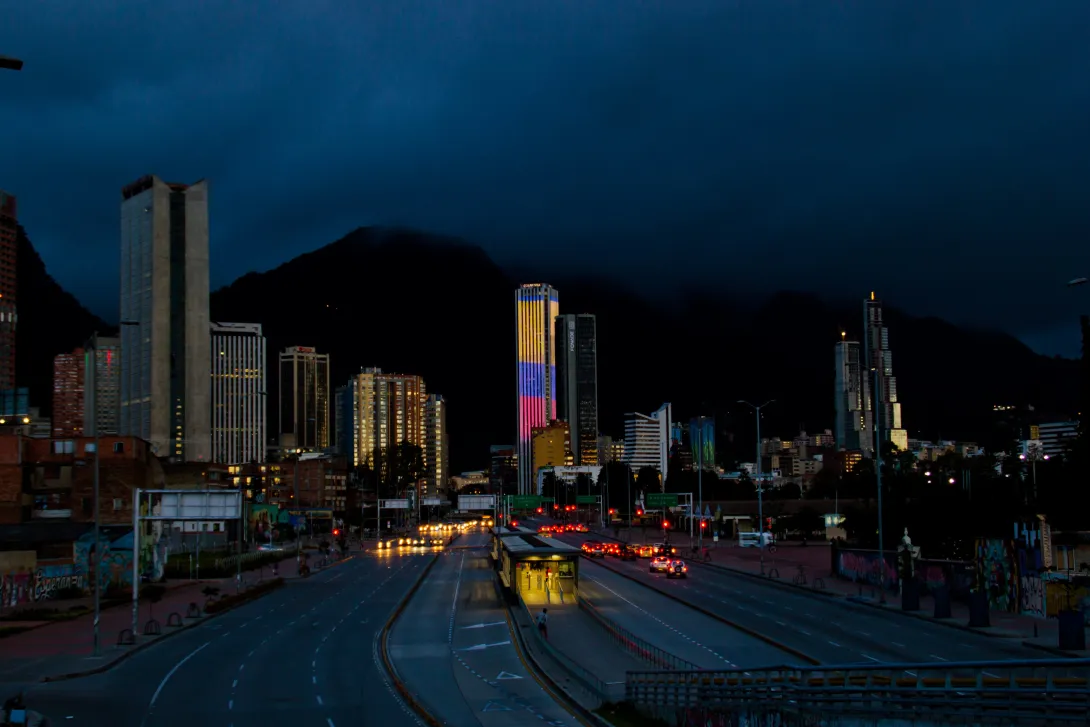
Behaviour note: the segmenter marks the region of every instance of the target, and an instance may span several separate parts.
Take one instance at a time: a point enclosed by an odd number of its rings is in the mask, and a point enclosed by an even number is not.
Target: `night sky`
[[[683,286],[750,296],[790,288],[861,300],[870,289],[907,311],[1012,332],[1044,353],[1075,353],[1076,315],[1090,308],[1090,288],[1068,290],[1066,280],[1090,273],[1090,3],[1085,0],[902,0],[661,0],[418,0],[298,1],[0,0],[0,53],[23,58],[24,72],[0,71],[0,187],[19,196],[21,220],[57,280],[108,321],[117,319],[118,189],[147,172],[178,182],[211,180],[213,287],[328,243],[360,224],[398,224],[462,237],[482,245],[500,264],[608,274],[665,293]]]

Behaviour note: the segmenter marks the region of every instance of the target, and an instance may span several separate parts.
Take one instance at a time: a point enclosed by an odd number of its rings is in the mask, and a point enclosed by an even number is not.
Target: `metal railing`
[[[617,624],[606,616],[588,599],[581,597],[578,605],[602,627],[614,642],[636,657],[668,670],[694,671],[699,670],[699,666],[674,655],[653,645]]]
[[[726,711],[755,709],[800,714],[829,714],[962,721],[988,719],[1086,723],[1090,703],[1090,659],[910,664],[865,664],[861,665],[685,671],[628,672],[625,698],[643,707],[677,709],[710,708]]]
[[[519,604],[524,612],[529,618],[530,627],[523,630],[530,632],[529,638],[535,647],[547,654],[561,666],[576,681],[583,687],[603,702],[613,701],[615,695],[611,695],[609,685],[556,649],[541,635],[536,625],[533,614],[519,595]]]

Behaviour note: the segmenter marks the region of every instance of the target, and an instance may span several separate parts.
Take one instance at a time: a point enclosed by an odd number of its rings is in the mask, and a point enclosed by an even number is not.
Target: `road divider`
[[[396,691],[409,707],[423,720],[432,727],[441,727],[444,723],[435,716],[409,689],[398,673],[395,665],[389,654],[389,635],[395,623],[402,614],[442,554],[444,550],[433,551],[432,557],[412,586],[398,604],[385,623],[379,635],[380,653],[384,666]]]
[[[753,629],[740,624],[719,614],[685,600],[668,590],[646,582],[629,574],[600,562],[585,557],[585,562],[590,562],[610,572],[662,595],[695,611],[720,622],[782,651],[804,661],[810,665],[820,665],[821,661]]]
[[[652,645],[614,622],[599,611],[589,599],[584,597],[579,599],[579,607],[591,616],[594,621],[619,645],[634,656],[653,665],[669,670],[692,671],[699,670],[699,666]]]

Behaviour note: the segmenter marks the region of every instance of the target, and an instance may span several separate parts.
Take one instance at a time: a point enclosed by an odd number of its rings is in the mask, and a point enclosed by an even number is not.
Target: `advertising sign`
[[[701,417],[692,419],[690,423],[690,445],[694,460],[694,464],[700,464],[705,469],[713,469],[715,465],[715,422],[713,417]]]

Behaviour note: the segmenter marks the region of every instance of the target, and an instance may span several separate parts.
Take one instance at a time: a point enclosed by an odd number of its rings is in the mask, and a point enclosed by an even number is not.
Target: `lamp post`
[[[0,69],[3,69],[17,71],[21,71],[24,65],[22,60],[16,58],[0,55]]]
[[[100,461],[99,448],[100,444],[97,405],[97,369],[98,331],[92,334],[90,345],[91,355],[87,358],[90,365],[89,390],[91,406],[91,415],[89,419],[93,428],[94,444],[93,484],[94,524],[94,556],[95,560],[93,572],[94,581],[93,588],[93,657],[97,658],[101,656],[100,645],[100,587],[101,581],[100,566],[102,562],[100,536]]]
[[[760,571],[761,575],[765,575],[764,551],[765,546],[763,508],[763,487],[761,471],[761,448],[760,425],[761,410],[776,401],[772,399],[759,406],[753,404],[745,400],[738,400],[738,403],[747,405],[754,409],[756,420],[756,468],[759,515],[759,535]]]
[[[881,403],[880,373],[876,366],[871,368],[874,384],[874,396],[872,409],[875,443],[875,469],[877,490],[879,571],[878,577],[879,583],[879,602],[885,605],[884,574],[886,563],[884,557],[884,541],[882,483],[882,444],[881,427],[879,407]]]
[[[703,542],[704,524],[703,517],[704,507],[702,493],[703,453],[705,446],[704,436],[705,430],[703,424],[707,417],[701,416],[697,418],[699,429],[698,456],[698,503],[696,515],[700,518],[699,537],[699,547],[703,548]],[[690,512],[690,525],[692,522],[692,517],[694,513]]]

